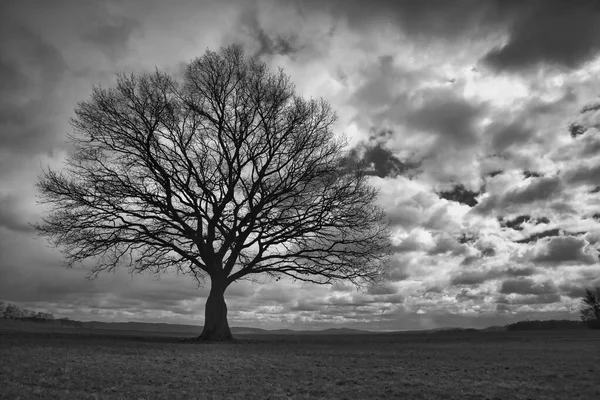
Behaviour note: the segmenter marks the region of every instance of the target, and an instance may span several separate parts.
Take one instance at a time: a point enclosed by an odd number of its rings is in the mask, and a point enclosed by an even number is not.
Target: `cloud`
[[[540,239],[548,237],[555,237],[560,235],[560,229],[556,228],[552,229],[546,230],[540,232],[534,233],[529,236],[519,240],[514,241],[517,243],[527,243],[536,242]]]
[[[510,307],[501,307],[499,306],[518,305],[531,305],[548,304],[557,303],[561,301],[561,296],[556,293],[543,293],[545,294],[524,295],[520,295],[508,297],[501,297],[497,299],[498,310],[503,310],[514,311],[514,308]]]
[[[443,0],[430,0],[426,2],[416,2],[409,0],[373,0],[367,4],[360,0],[331,0],[327,1],[311,0],[300,0],[301,7],[321,10],[336,15],[343,16],[354,29],[366,30],[382,23],[392,23],[406,34],[415,37],[455,39],[468,33],[485,31],[487,27],[492,28],[509,16],[505,7],[500,3],[493,1],[459,0],[449,3]]]
[[[597,164],[584,164],[576,166],[565,172],[564,178],[566,182],[572,185],[577,184],[600,185],[600,162],[596,160]]]
[[[557,177],[544,177],[540,178],[534,179],[525,188],[512,190],[506,193],[503,200],[505,204],[516,204],[531,203],[540,200],[547,200],[552,196],[560,192],[561,186],[561,180]]]
[[[539,283],[529,278],[522,279],[508,279],[502,282],[499,293],[506,294],[538,295],[549,294],[553,294],[557,292],[557,288],[552,281],[547,281]]]
[[[549,224],[550,220],[546,217],[533,218],[529,215],[520,215],[510,219],[505,219],[502,217],[498,218],[500,226],[510,228],[517,231],[521,231],[524,229],[524,225],[528,225],[533,224],[533,225],[544,224]],[[537,239],[545,236],[539,236],[540,234],[534,239]]]
[[[488,271],[486,272],[470,272],[462,273],[452,278],[449,282],[453,285],[478,285],[488,280],[496,278],[499,275],[493,271]]]
[[[423,90],[418,97],[411,99],[414,108],[406,116],[405,121],[409,129],[426,132],[436,135],[439,141],[451,146],[471,147],[476,145],[479,139],[476,123],[483,113],[484,106],[473,103],[456,95],[454,91],[437,89],[438,90]]]
[[[440,197],[447,200],[459,202],[460,204],[464,204],[470,207],[475,207],[478,203],[476,198],[480,193],[466,189],[463,184],[460,184],[455,186],[452,190],[439,192]]]
[[[534,128],[527,126],[527,121],[521,120],[515,120],[508,123],[505,122],[495,121],[486,129],[486,133],[491,139],[490,148],[495,152],[502,152],[511,147],[525,144],[535,137],[536,131]]]
[[[462,289],[461,292],[456,295],[456,300],[461,301],[473,301],[471,300],[481,301],[485,299],[485,294],[470,293],[468,289]]]
[[[16,196],[10,195],[2,195],[0,192],[0,228],[4,227],[9,230],[16,232],[31,233],[34,229],[22,219],[22,211],[20,206],[19,208],[19,200]]]
[[[507,43],[492,50],[484,57],[483,61],[497,70],[517,71],[534,67],[541,64],[554,65],[565,68],[575,68],[595,57],[600,49],[600,45],[596,39],[600,32],[598,25],[600,18],[600,11],[593,1],[567,2],[559,0],[535,0],[524,2],[507,2],[505,7],[514,9],[516,17],[508,29],[508,39]]]
[[[389,282],[396,282],[403,281],[407,280],[410,276],[408,272],[408,268],[407,263],[401,262],[403,261],[397,258],[393,258],[389,267],[385,274],[385,280]]]
[[[587,244],[584,239],[571,236],[557,236],[549,239],[541,241],[541,245],[532,256],[531,260],[536,263],[553,265],[568,264],[592,264],[597,262],[597,258],[586,250]]]
[[[434,237],[435,246],[428,250],[428,254],[431,255],[445,254],[449,252],[455,252],[455,254],[460,253],[462,248],[461,245],[457,239],[448,235],[440,234]]]
[[[451,278],[450,283],[455,286],[459,285],[476,286],[488,281],[498,279],[504,277],[523,277],[532,275],[537,271],[531,267],[521,268],[510,267],[506,269],[493,269],[482,271],[470,271],[462,272]]]
[[[367,172],[381,178],[390,176],[393,177],[407,171],[411,167],[392,154],[392,151],[384,147],[383,143],[366,143],[362,142],[351,149],[348,157],[351,161],[364,163],[367,168]]]
[[[418,228],[416,228],[411,231],[409,235],[402,240],[399,244],[392,246],[392,251],[399,253],[421,251],[426,250],[434,245],[433,240],[430,233],[428,231]]]
[[[507,269],[503,272],[508,276],[513,277],[521,277],[534,275],[537,271],[535,268],[531,267],[515,268],[517,267],[511,267]]]
[[[110,59],[115,59],[123,54],[127,49],[128,42],[132,36],[140,31],[141,27],[141,23],[135,19],[123,16],[118,16],[102,21],[93,21],[90,27],[86,32],[82,33],[82,37],[83,41],[95,46],[105,53]]]
[[[512,206],[527,205],[536,202],[544,201],[548,202],[553,199],[562,192],[563,184],[558,176],[545,177],[529,179],[526,185],[512,188],[501,194],[495,194],[484,197],[480,203],[472,209],[477,213],[487,213],[493,210],[504,211]]]
[[[564,284],[559,285],[559,289],[563,294],[572,298],[580,298],[584,296],[585,296],[585,289],[586,289],[585,285],[581,284],[564,283]]]
[[[0,43],[1,54],[0,67],[0,156],[13,152],[20,154],[34,154],[62,141],[52,128],[56,125],[52,118],[59,108],[57,103],[47,101],[58,94],[58,85],[62,80],[67,66],[60,52],[42,37],[27,27],[0,19]]]

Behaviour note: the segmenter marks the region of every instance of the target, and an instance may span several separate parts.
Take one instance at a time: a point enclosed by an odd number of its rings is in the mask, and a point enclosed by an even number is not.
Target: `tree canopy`
[[[581,320],[587,324],[591,328],[600,329],[600,287],[596,287],[595,290],[589,289],[589,288],[585,290],[585,294],[582,299],[581,304],[580,314]]]
[[[88,259],[93,260],[91,276],[126,265],[134,272],[176,272],[189,275],[201,285],[209,277],[211,284],[202,339],[230,339],[223,293],[230,283],[262,274],[324,284],[346,279],[358,285],[376,281],[384,271],[390,250],[389,233],[385,213],[376,203],[377,192],[369,183],[364,167],[348,158],[347,142],[332,131],[337,116],[323,99],[304,99],[295,93],[295,87],[282,69],[272,73],[260,59],[245,56],[240,46],[231,46],[216,52],[210,51],[189,63],[183,77],[179,80],[158,70],[150,74],[119,75],[114,88],[95,87],[89,100],[79,103],[72,121],[73,133],[69,136],[73,149],[62,172],[46,168],[38,183],[41,203],[48,207],[47,214],[36,230],[61,249],[69,266]]]

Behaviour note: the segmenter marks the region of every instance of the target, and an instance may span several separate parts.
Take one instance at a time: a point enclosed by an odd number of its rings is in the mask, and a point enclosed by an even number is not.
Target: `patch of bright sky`
[[[467,99],[473,99],[488,102],[494,106],[501,108],[510,108],[516,101],[524,99],[529,96],[530,90],[522,78],[507,76],[492,76],[492,75],[475,71],[470,71],[464,75],[465,83],[464,90],[464,94]]]

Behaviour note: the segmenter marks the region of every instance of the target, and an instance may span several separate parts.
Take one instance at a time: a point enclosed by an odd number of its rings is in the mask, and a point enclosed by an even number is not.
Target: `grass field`
[[[237,343],[188,343],[175,338],[161,338],[58,333],[0,332],[0,399],[352,399],[600,399],[600,331],[492,332],[335,336],[239,336]]]

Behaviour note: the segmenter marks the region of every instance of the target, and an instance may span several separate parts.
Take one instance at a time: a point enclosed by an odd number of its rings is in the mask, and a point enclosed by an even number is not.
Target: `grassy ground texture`
[[[239,336],[236,343],[188,343],[176,338],[162,338],[59,333],[0,332],[0,399],[337,399],[600,399],[600,331],[490,332],[317,336]]]

